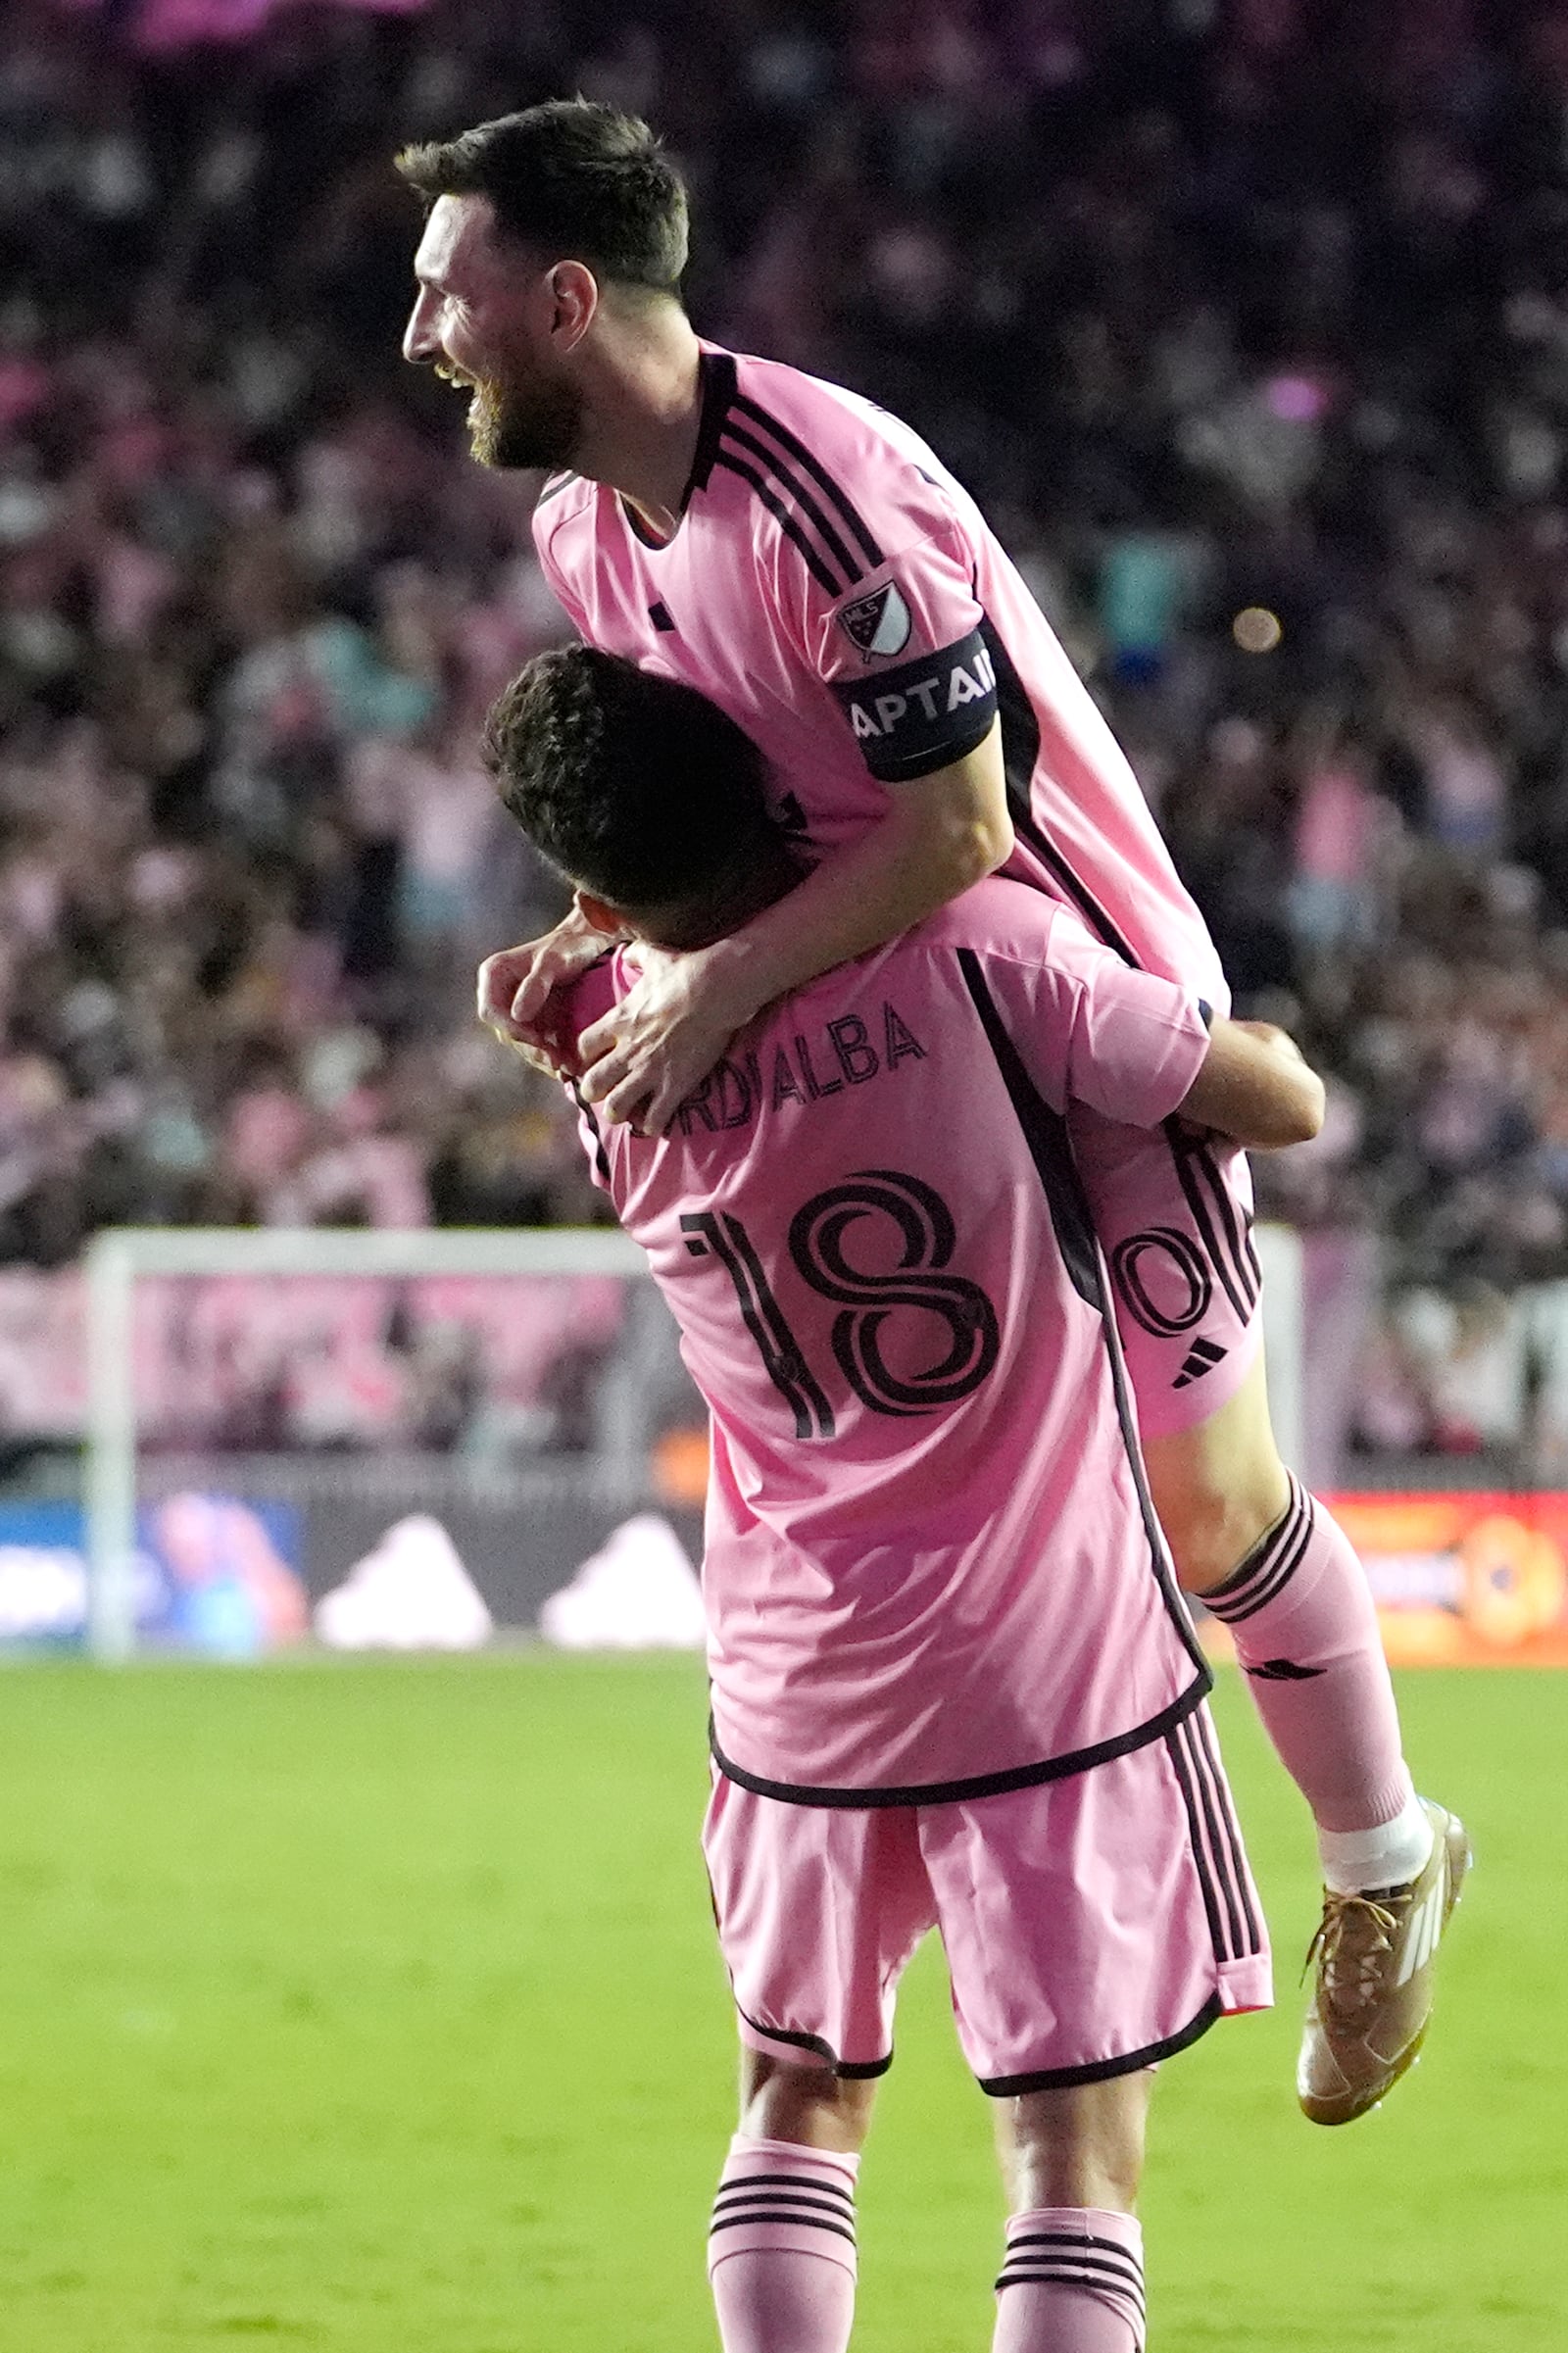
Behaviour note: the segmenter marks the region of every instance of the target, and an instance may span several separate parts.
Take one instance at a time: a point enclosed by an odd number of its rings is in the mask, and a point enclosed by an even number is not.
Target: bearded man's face
[[[570,464],[580,439],[584,404],[576,386],[555,364],[546,338],[530,327],[542,285],[531,259],[498,235],[486,198],[443,196],[432,207],[415,263],[418,291],[404,338],[404,357],[433,364],[440,377],[469,390],[467,424],[472,455],[491,467],[556,469]]]

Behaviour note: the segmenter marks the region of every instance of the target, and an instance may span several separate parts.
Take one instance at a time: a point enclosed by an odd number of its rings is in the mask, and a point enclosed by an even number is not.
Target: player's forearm
[[[906,931],[996,869],[1009,854],[1013,839],[1005,817],[984,808],[947,808],[926,806],[898,808],[858,842],[830,855],[787,897],[704,953],[741,1020],[749,1019],[779,996]]]
[[[1321,1128],[1325,1106],[1324,1086],[1286,1034],[1268,1024],[1216,1020],[1205,1062],[1179,1108],[1181,1115],[1251,1149],[1280,1149],[1314,1138]]]

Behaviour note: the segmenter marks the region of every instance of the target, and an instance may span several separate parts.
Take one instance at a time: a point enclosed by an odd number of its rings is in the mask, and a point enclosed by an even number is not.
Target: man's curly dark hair
[[[780,836],[765,800],[765,763],[756,745],[719,708],[693,689],[586,645],[537,656],[504,691],[488,714],[482,748],[504,804],[547,859],[571,882],[626,912],[723,907],[763,860],[777,859]]]

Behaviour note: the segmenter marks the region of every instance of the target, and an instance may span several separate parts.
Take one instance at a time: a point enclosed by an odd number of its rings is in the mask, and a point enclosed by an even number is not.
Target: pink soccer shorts
[[[1075,1105],[1069,1122],[1073,1148],[1105,1261],[1141,1434],[1146,1440],[1178,1434],[1205,1420],[1236,1393],[1256,1355],[1261,1337],[1260,1273],[1251,1239],[1252,1188],[1247,1154],[1237,1147],[1188,1131],[1175,1119],[1154,1130],[1130,1130]]]
[[[830,2064],[843,2077],[875,2077],[891,2065],[897,1982],[920,1938],[935,1926],[945,1944],[959,2043],[983,2089],[998,2096],[1102,2079],[1155,2063],[1197,2039],[1219,2015],[1268,2007],[1273,1996],[1266,1932],[1206,1707],[1200,1706],[1164,1737],[1086,1772],[975,1800],[879,1808],[816,1807],[759,1796],[717,1774],[703,1836],[722,1954],[731,1979],[743,2042],[790,2064]]]

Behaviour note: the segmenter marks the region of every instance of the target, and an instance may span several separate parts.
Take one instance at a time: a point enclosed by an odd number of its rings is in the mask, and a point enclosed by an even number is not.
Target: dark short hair
[[[543,654],[528,662],[493,705],[484,731],[484,754],[506,807],[549,861],[570,881],[628,913],[723,906],[780,839],[765,799],[765,763],[757,746],[719,708],[688,685],[651,673],[595,648],[580,645]]]
[[[598,269],[607,279],[676,295],[688,253],[687,196],[680,176],[645,122],[581,97],[545,103],[472,127],[450,140],[407,146],[396,158],[396,170],[429,206],[441,195],[481,195],[489,199],[500,226],[516,240],[543,250],[550,260],[576,259]]]

